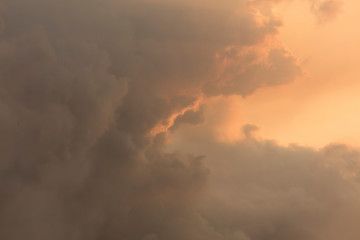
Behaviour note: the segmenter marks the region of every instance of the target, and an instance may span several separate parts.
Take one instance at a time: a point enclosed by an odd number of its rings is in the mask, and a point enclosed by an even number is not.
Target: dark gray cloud
[[[246,96],[260,87],[282,84],[292,80],[302,72],[294,57],[278,44],[274,46],[267,40],[274,37],[281,22],[267,5],[260,7],[247,1],[181,1],[77,0],[71,1],[49,0],[2,0],[0,52],[0,238],[12,240],[28,239],[33,240],[51,239],[96,240],[214,239],[225,240],[262,239],[262,235],[253,234],[245,223],[235,227],[226,224],[226,219],[219,225],[213,217],[216,209],[204,212],[201,207],[211,183],[209,168],[202,157],[177,153],[165,153],[166,133],[152,134],[156,127],[169,125],[173,117],[180,113],[174,124],[201,122],[201,115],[190,109],[204,97],[234,94]],[[247,216],[251,225],[251,212],[241,216],[244,222]]]

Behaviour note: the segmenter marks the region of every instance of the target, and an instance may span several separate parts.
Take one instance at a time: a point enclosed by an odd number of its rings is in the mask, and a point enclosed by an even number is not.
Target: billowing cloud
[[[245,125],[243,129],[244,135],[243,139],[231,144],[221,143],[215,139],[209,131],[209,121],[205,120],[207,123],[197,127],[185,125],[175,133],[176,142],[172,144],[171,148],[180,148],[184,151],[200,154],[205,154],[211,173],[207,190],[202,197],[203,201],[199,209],[201,215],[212,228],[226,239],[274,239],[278,240],[287,239],[312,239],[316,240],[325,239],[354,239],[360,234],[355,219],[359,218],[360,212],[358,198],[360,193],[359,172],[359,151],[345,145],[331,144],[319,150],[296,145],[280,146],[275,141],[265,140],[253,137],[256,127],[251,125]]]
[[[216,240],[263,239],[265,235],[255,235],[266,225],[256,225],[253,233],[250,226],[240,223],[237,228],[226,224],[226,218],[213,219],[216,209],[204,212],[200,207],[207,189],[211,189],[210,172],[203,156],[165,152],[166,133],[153,130],[163,126],[165,130],[174,123],[178,127],[185,123],[202,121],[196,109],[207,97],[236,94],[245,96],[262,87],[287,83],[302,73],[297,61],[276,39],[277,28],[282,24],[278,17],[272,13],[271,6],[243,0],[218,1],[104,0],[77,0],[71,1],[49,0],[2,0],[0,50],[0,239],[59,240],[65,239],[98,240],[124,239],[132,240],[179,239],[203,239]],[[247,213],[251,224],[250,211],[240,217],[245,221]]]

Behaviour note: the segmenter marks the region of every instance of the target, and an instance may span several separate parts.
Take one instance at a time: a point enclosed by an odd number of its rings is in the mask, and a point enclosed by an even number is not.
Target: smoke
[[[226,218],[232,218],[227,209],[219,210],[225,217],[216,217],[217,208],[202,209],[203,202],[213,187],[210,168],[202,154],[165,153],[166,129],[173,125],[174,131],[185,123],[200,123],[202,119],[195,108],[209,97],[236,94],[246,97],[260,87],[273,86],[290,82],[302,72],[295,58],[276,39],[277,30],[281,25],[280,19],[272,13],[271,6],[244,0],[217,1],[103,0],[77,0],[71,1],[49,0],[2,0],[0,50],[0,239],[23,239],[35,240],[50,239],[97,240],[126,239],[130,240],[183,239],[222,239],[226,240],[263,239],[271,234],[264,230],[262,235],[256,232],[267,228],[266,224],[252,225],[261,214],[240,211],[241,222],[227,222]],[[282,204],[273,213],[280,212]],[[294,226],[297,222],[286,222]]]

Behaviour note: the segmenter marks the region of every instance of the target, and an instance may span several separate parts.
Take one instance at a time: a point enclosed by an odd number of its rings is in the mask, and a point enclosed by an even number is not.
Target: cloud
[[[318,19],[319,22],[324,22],[331,19],[335,18],[339,13],[342,9],[343,2],[339,0],[329,0],[317,1],[312,0],[312,10]]]
[[[219,229],[211,216],[205,216],[200,207],[209,185],[210,171],[202,155],[164,152],[166,133],[150,134],[159,126],[170,126],[175,116],[175,123],[200,123],[201,117],[194,112],[194,106],[207,97],[236,94],[245,96],[262,87],[287,83],[302,74],[295,58],[275,38],[281,22],[266,4],[261,8],[248,1],[206,1],[114,0],[92,1],[78,0],[71,1],[49,0],[2,0],[0,51],[0,239],[54,240],[71,239],[91,240],[106,239],[170,239],[177,240],[188,239],[235,240],[262,239],[257,235],[252,235],[247,226],[234,230],[231,225]]]
[[[360,213],[357,201],[359,194],[359,151],[345,145],[333,144],[319,150],[303,147],[297,145],[281,146],[270,140],[256,139],[246,132],[256,129],[251,125],[245,126],[243,131],[246,137],[233,144],[222,143],[204,133],[207,128],[205,124],[196,127],[188,126],[178,130],[174,137],[181,136],[182,140],[174,144],[171,148],[180,148],[184,151],[205,154],[212,173],[209,177],[209,187],[203,197],[202,204],[199,208],[202,216],[211,227],[226,239],[231,239],[232,234],[241,233],[244,239],[312,239],[317,240],[325,238],[334,240],[343,237],[347,239],[352,239],[359,235],[359,231],[355,223]],[[193,139],[191,134],[197,135],[198,139]]]

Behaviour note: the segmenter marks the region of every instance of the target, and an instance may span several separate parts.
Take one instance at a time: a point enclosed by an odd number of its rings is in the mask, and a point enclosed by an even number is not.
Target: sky
[[[360,33],[357,29],[359,2],[354,0],[82,0],[0,0],[0,239],[13,240],[232,240],[354,240],[360,236],[358,221],[360,217],[360,136],[358,106],[359,48]]]
[[[360,49],[357,45],[360,39],[360,32],[356,30],[357,14],[356,9],[360,8],[357,1],[343,1],[339,15],[333,19],[317,22],[312,15],[307,2],[295,2],[282,4],[276,7],[276,11],[282,16],[284,22],[283,26],[279,31],[279,38],[301,62],[306,72],[304,76],[287,85],[270,89],[263,89],[244,100],[240,98],[233,100],[235,105],[239,105],[234,112],[234,118],[243,114],[242,121],[253,123],[261,128],[261,132],[265,137],[274,139],[284,145],[291,143],[298,143],[310,146],[322,147],[332,142],[340,142],[358,146],[360,141],[360,135],[357,125],[359,121],[359,115],[356,110],[359,102],[358,92],[360,87],[358,83],[359,71],[358,66]]]
[[[359,146],[360,140],[360,133],[357,127],[360,115],[357,113],[359,98],[358,94],[360,86],[357,80],[360,75],[357,64],[359,61],[360,49],[357,45],[360,39],[360,31],[356,31],[357,14],[356,9],[360,8],[358,1],[348,1],[341,3],[339,14],[325,21],[317,19],[311,12],[309,3],[305,1],[287,2],[277,5],[274,10],[282,17],[283,25],[279,30],[278,37],[287,49],[295,55],[300,63],[305,73],[290,83],[280,86],[259,89],[253,94],[244,98],[240,96],[232,96],[227,99],[221,99],[223,105],[229,109],[221,113],[223,119],[217,124],[221,132],[223,141],[232,142],[241,139],[241,129],[243,125],[250,123],[259,127],[259,134],[265,138],[270,138],[285,146],[294,143],[319,148],[323,147],[332,142],[348,144],[354,146]]]

